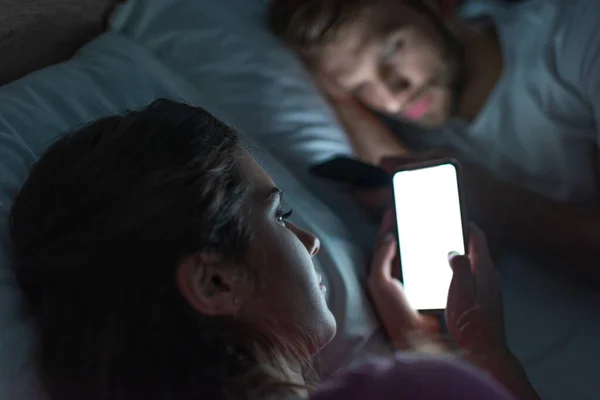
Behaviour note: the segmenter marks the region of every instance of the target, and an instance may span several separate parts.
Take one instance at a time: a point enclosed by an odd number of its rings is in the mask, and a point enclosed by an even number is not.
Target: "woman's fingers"
[[[469,257],[472,263],[473,273],[475,273],[475,270],[478,266],[483,265],[487,266],[492,264],[487,242],[485,235],[481,229],[477,226],[472,223],[468,225],[470,230],[469,241]]]
[[[454,253],[449,255],[449,264],[453,271],[453,274],[449,290],[446,311],[446,317],[449,330],[453,337],[458,338],[458,319],[467,311],[477,306],[477,298],[475,282],[471,270],[471,264],[469,260],[466,256],[459,255]]]
[[[474,272],[479,305],[483,309],[489,320],[491,326],[492,326],[499,341],[505,342],[504,323],[504,315],[502,299],[500,275],[496,269],[489,253],[487,241],[483,232],[476,226],[471,223],[470,245],[469,254]]]
[[[388,210],[383,217],[376,242],[376,246],[373,257],[372,264],[372,274],[374,273],[386,278],[390,278],[392,273],[392,266],[397,250],[397,241],[395,235],[392,233],[395,228],[395,216],[393,210]]]
[[[387,279],[391,278],[392,274],[392,266],[394,258],[396,254],[396,248],[397,246],[395,236],[389,232],[382,240],[375,251],[372,264],[372,270],[371,274],[376,274]]]
[[[454,253],[449,254],[449,264],[453,271],[453,275],[450,287],[450,292],[459,296],[461,300],[463,300],[474,305],[476,302],[476,288],[474,278],[471,269],[471,263],[468,257]]]
[[[389,209],[393,202],[393,195],[391,187],[367,189],[363,188],[354,187],[350,189],[354,197],[363,208],[367,210],[372,217],[378,218],[385,214],[385,211]]]
[[[378,240],[380,240],[385,237],[385,235],[389,234],[394,232],[396,228],[396,218],[394,209],[388,209],[384,214],[381,224],[379,229]]]

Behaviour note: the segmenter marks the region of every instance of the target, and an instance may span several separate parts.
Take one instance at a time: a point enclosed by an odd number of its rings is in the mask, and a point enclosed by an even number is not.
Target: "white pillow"
[[[226,112],[234,125],[252,134],[259,144],[265,146],[295,172],[327,160],[336,155],[352,155],[351,147],[330,108],[313,85],[307,73],[294,55],[265,28],[264,19],[266,0],[201,0],[171,1],[129,0],[113,16],[111,28],[131,38],[154,53],[157,58],[184,77],[192,84],[211,96],[211,102]]]

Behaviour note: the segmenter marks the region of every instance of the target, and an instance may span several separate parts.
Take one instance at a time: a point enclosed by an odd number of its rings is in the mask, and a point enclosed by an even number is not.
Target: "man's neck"
[[[458,116],[466,121],[470,121],[474,120],[483,108],[494,88],[498,82],[503,72],[503,58],[501,46],[495,29],[491,26],[483,28],[474,28],[466,27],[461,30],[461,39],[465,47],[465,57],[466,79],[464,91],[458,111]]]

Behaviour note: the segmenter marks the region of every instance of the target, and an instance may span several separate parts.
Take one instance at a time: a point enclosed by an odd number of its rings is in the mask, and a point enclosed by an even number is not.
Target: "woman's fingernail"
[[[448,260],[450,260],[456,256],[459,256],[459,253],[455,251],[452,251],[448,253]]]

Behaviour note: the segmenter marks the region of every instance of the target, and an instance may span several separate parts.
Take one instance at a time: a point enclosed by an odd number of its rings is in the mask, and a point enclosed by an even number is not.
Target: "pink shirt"
[[[387,359],[377,359],[355,370],[342,374],[334,380],[325,383],[319,392],[311,396],[310,400],[409,400],[413,399],[434,400],[464,400],[468,399],[503,400],[515,400],[499,383],[486,375],[458,360],[448,357],[438,357],[418,355],[410,355],[398,353],[395,357]]]

